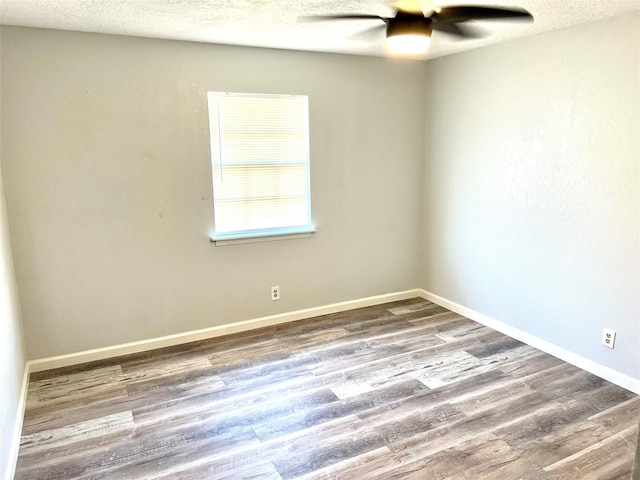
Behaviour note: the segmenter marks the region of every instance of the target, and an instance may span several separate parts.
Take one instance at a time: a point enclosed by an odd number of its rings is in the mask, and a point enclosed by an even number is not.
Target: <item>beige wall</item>
[[[425,289],[634,378],[640,377],[640,13],[528,38],[429,62],[427,89],[427,167],[425,173],[424,248],[421,285]],[[600,345],[603,327],[618,331],[615,351]]]
[[[14,467],[14,456],[18,452],[11,449],[18,446],[13,443],[20,425],[17,421],[22,415],[20,399],[26,358],[25,354],[21,320],[13,266],[6,211],[2,175],[0,171],[0,390],[0,478],[10,478]]]
[[[424,153],[425,64],[337,55],[267,50],[34,29],[2,27],[2,158],[17,277],[21,296],[28,357],[32,359],[102,347],[416,287],[419,274],[421,187]],[[318,231],[312,238],[215,248],[207,239],[212,225],[212,194],[206,95],[207,90],[304,94],[310,96],[312,215]],[[270,301],[270,285],[281,286],[282,300]]]

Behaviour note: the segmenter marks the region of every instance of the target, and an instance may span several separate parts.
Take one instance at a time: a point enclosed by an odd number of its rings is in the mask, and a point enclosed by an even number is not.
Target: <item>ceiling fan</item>
[[[386,30],[387,47],[390,53],[414,55],[426,52],[430,44],[432,31],[440,31],[453,35],[459,38],[478,38],[478,33],[463,23],[474,20],[507,19],[533,20],[533,16],[525,9],[514,7],[482,6],[476,5],[454,6],[428,9],[425,13],[421,4],[411,0],[395,3],[396,14],[392,17],[386,17],[370,14],[347,14],[317,15],[306,18],[317,20],[373,20],[382,21],[386,25],[379,25],[360,33],[372,33],[381,30]]]

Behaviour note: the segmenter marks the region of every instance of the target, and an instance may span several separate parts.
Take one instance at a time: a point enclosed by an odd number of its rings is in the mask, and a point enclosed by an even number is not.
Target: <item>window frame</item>
[[[209,123],[210,163],[212,170],[212,181],[213,195],[212,199],[213,213],[213,226],[209,239],[218,246],[268,241],[310,237],[316,230],[312,222],[311,209],[311,171],[310,148],[309,107],[309,97],[306,95],[232,92],[208,91],[207,96],[208,115]],[[306,151],[305,161],[301,163],[306,169],[306,211],[307,223],[303,225],[297,225],[285,227],[277,227],[217,232],[216,227],[216,160],[221,165],[225,162],[220,157],[220,151],[214,151],[214,121],[220,139],[220,122],[219,111],[217,102],[220,97],[284,99],[302,99],[304,103],[303,119],[304,123],[304,147]],[[243,163],[234,163],[233,166],[243,166]],[[282,161],[281,166],[292,165]],[[263,164],[255,168],[264,168]],[[276,163],[271,165],[280,166]]]

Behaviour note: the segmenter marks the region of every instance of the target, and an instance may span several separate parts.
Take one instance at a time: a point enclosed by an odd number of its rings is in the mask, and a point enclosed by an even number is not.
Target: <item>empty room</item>
[[[0,3],[0,479],[111,479],[355,479],[640,480],[640,2],[633,0],[431,2],[427,0],[274,1],[164,0],[5,0]]]

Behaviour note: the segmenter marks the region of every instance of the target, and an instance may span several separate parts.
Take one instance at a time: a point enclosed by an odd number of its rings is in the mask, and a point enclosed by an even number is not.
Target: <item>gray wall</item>
[[[640,378],[640,259],[638,14],[555,32],[429,62],[425,65],[381,59],[229,47],[7,27],[2,28],[2,159],[16,270],[29,358],[38,358],[149,338],[419,286],[635,378]],[[206,105],[206,90],[223,90],[310,94],[311,105],[312,203],[318,233],[313,238],[216,248],[207,241],[212,217]],[[617,348],[612,351],[599,345],[604,326],[618,330]],[[281,285],[284,299],[270,302],[269,285]],[[425,83],[427,100],[425,147]]]
[[[415,288],[419,277],[421,187],[424,155],[425,64],[373,58],[244,48],[47,30],[6,27],[2,29],[2,158],[17,277],[29,359],[40,358],[204,328],[272,314]],[[310,96],[312,215],[318,231],[312,238],[220,247],[208,243],[212,222],[212,194],[206,95],[207,90],[306,94]],[[270,285],[281,286],[282,300],[270,301]]]
[[[0,168],[0,389],[0,478],[9,478],[6,472],[13,471],[13,458],[9,458],[12,444],[16,434],[16,419],[22,414],[20,400],[25,364],[25,356],[23,336],[19,308],[8,228],[2,174]]]
[[[482,49],[429,62],[427,86],[427,167],[425,172],[424,245],[421,286],[427,290],[635,378],[640,376],[640,15],[634,14]],[[600,345],[603,326],[619,332],[615,351]]]

